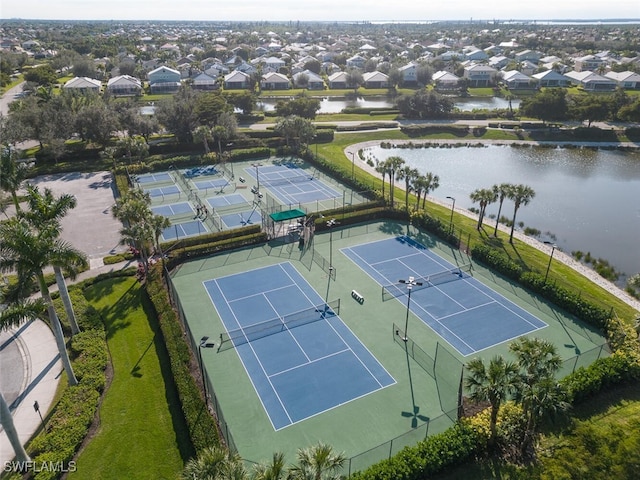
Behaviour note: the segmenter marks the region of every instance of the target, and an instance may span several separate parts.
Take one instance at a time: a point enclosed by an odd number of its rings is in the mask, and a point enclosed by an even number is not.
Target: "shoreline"
[[[632,297],[626,292],[612,282],[602,277],[589,267],[575,260],[574,258],[560,250],[556,249],[554,253],[554,258],[574,270],[619,299],[626,303],[640,313],[640,301]],[[514,237],[530,246],[546,253],[550,255],[552,247],[548,246],[540,241],[517,230],[514,230]],[[352,156],[359,159],[358,152],[361,149],[380,145],[381,141],[377,140],[359,143],[351,145],[344,149],[345,157],[350,160]],[[364,161],[360,160],[358,167],[381,179],[381,175],[372,167]],[[455,207],[455,212],[477,221],[477,215],[464,208]],[[451,208],[450,205],[441,200],[429,195],[426,200],[444,207]],[[510,233],[510,228],[500,223],[498,227],[503,233]],[[403,143],[416,142],[409,140],[395,140],[391,143]],[[404,192],[404,186],[401,182],[394,186]],[[464,142],[453,140],[449,140],[449,142],[459,144]]]

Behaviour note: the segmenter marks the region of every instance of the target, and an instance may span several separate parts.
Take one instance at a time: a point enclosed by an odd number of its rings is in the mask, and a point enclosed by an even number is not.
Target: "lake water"
[[[509,102],[507,99],[499,97],[468,97],[464,98],[454,98],[454,107],[462,111],[469,111],[485,109],[491,110],[496,109],[509,109]],[[512,99],[512,109],[518,109],[520,104],[520,100]]]
[[[382,160],[392,156],[399,156],[422,173],[430,171],[440,176],[440,187],[431,195],[446,202],[451,202],[445,197],[450,196],[456,198],[456,207],[479,207],[468,198],[473,190],[501,183],[527,184],[535,190],[536,196],[528,205],[519,208],[516,221],[544,232],[540,240],[555,242],[561,250],[569,254],[573,251],[591,252],[594,257],[606,259],[620,272],[630,275],[640,272],[640,250],[637,245],[640,237],[640,153],[599,150],[583,150],[532,148],[517,148],[505,146],[491,146],[482,148],[383,149],[378,147],[366,149],[366,155]],[[513,217],[513,202],[505,200],[501,214],[509,218]],[[487,215],[497,215],[497,203],[487,207]],[[495,220],[489,219],[488,224],[493,225]],[[622,276],[618,284],[625,284]]]

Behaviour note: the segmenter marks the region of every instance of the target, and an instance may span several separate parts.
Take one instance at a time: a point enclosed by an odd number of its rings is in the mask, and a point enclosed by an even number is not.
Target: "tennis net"
[[[261,338],[274,334],[290,330],[294,328],[338,315],[340,307],[340,298],[329,302],[318,305],[281,317],[279,317],[242,328],[233,330],[220,334],[220,349],[230,348],[254,341]]]
[[[266,186],[275,186],[306,182],[312,181],[315,177],[310,174],[306,173],[304,174],[294,175],[286,177],[279,177],[271,179],[262,177],[260,179],[260,183]]]
[[[412,286],[412,291],[416,291],[468,277],[468,273],[472,271],[472,264],[469,263],[450,269],[432,274],[425,277],[416,277]],[[408,291],[407,284],[400,282],[382,286],[382,300],[385,301],[402,296],[406,295]]]

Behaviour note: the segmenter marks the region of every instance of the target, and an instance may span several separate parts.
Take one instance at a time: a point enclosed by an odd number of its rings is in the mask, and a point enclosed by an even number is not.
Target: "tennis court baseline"
[[[209,231],[203,222],[199,218],[186,222],[174,224],[163,230],[162,235],[163,241],[168,241],[175,240],[186,237],[199,235],[210,232]]]
[[[206,199],[210,206],[215,209],[220,209],[236,205],[244,204],[249,205],[248,201],[240,194],[236,193],[234,194],[226,195],[211,197]]]
[[[341,251],[388,291],[395,289],[404,289],[405,295],[391,295],[406,305],[407,287],[398,281],[413,278],[424,285],[412,289],[410,308],[412,312],[464,356],[470,355],[545,327],[546,323],[507,299],[468,274],[457,271],[455,266],[417,242],[406,236],[377,241],[346,248]],[[439,279],[430,282],[429,277]]]
[[[161,215],[166,217],[170,217],[178,215],[191,214],[195,215],[192,206],[187,202],[181,202],[179,203],[170,204],[164,205],[160,205],[151,207],[153,213],[157,215]]]
[[[295,268],[291,263],[286,262],[249,271],[205,281],[204,286],[226,329],[225,335],[230,338],[274,429],[278,430],[394,384],[393,378]],[[298,317],[306,311],[310,311],[310,317],[303,322],[287,323],[286,318]],[[261,335],[254,335],[264,322],[277,327]],[[233,354],[233,350],[226,350],[218,354]]]
[[[135,176],[135,181],[139,184],[169,182],[173,183],[173,179],[171,177],[168,172],[161,172],[157,173],[152,173]]]

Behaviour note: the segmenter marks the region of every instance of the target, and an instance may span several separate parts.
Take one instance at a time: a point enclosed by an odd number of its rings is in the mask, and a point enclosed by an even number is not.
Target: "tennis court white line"
[[[263,294],[267,302],[278,316],[283,325],[296,344],[307,360],[308,364],[311,360],[304,349],[300,344],[295,336],[291,331],[284,321],[284,316],[279,315],[278,311],[265,295]]]
[[[343,343],[353,354],[363,366],[374,380],[383,388],[383,387],[380,381],[371,371],[366,364],[355,351],[351,348],[351,346],[345,339],[325,317],[327,324],[341,340]],[[370,355],[383,369],[392,380],[394,378],[377,359],[373,353],[363,344],[355,334],[338,315],[337,316],[342,324],[351,334],[355,340],[359,342],[362,346]],[[289,265],[298,273],[290,262],[285,263]],[[305,292],[302,292],[307,298],[311,302]],[[290,277],[293,282],[295,280]],[[395,385],[395,378],[394,383]]]
[[[269,383],[274,394],[287,417],[290,423],[292,423],[292,419],[281,398],[279,395],[277,390],[271,381],[253,346],[245,335],[249,349],[250,348],[257,363],[260,367],[264,376]],[[239,358],[260,401],[275,431],[275,426],[273,423],[269,414],[269,409],[264,404],[258,389],[254,383],[251,375],[241,355],[237,352]],[[218,279],[213,279],[223,299],[227,304],[232,315],[238,325],[241,325],[237,318],[225,296],[223,291],[218,283]]]
[[[269,377],[276,377],[285,373],[287,373],[312,364],[335,356],[343,353],[351,351],[350,347],[345,349],[341,350],[319,358],[312,360],[307,357],[308,361],[306,363],[302,363],[293,367],[288,368],[279,372],[274,373]]]
[[[443,316],[438,318],[438,321],[450,318],[458,315],[462,313],[470,312],[479,308],[482,308],[488,306],[492,304],[500,304],[500,303],[494,300],[493,300],[486,303],[474,306],[474,307],[464,309],[455,313]]]
[[[262,295],[266,295],[266,294],[289,288],[293,286],[298,286],[293,283],[291,284],[285,285],[268,290],[248,295],[242,297],[238,297],[229,301],[232,303],[238,301],[244,300]],[[278,317],[277,309],[274,308],[274,311]]]

